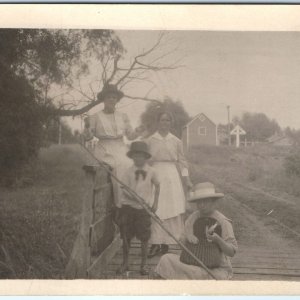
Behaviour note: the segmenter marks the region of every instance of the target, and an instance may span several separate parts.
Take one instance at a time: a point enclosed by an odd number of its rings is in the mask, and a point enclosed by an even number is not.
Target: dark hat
[[[141,152],[145,154],[148,160],[151,156],[151,155],[148,150],[148,146],[145,142],[139,141],[134,141],[136,142],[132,142],[130,147],[130,151],[128,151],[127,156],[131,158],[132,158],[132,154],[137,152]]]
[[[102,102],[104,99],[106,95],[111,94],[116,94],[118,98],[118,102],[124,95],[123,92],[119,90],[118,89],[116,85],[110,84],[105,84],[101,92],[99,92],[97,96],[98,100]]]

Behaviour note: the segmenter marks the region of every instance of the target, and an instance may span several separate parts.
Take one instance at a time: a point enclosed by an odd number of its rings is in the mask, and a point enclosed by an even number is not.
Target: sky
[[[204,113],[216,123],[227,124],[227,110],[226,106],[230,106],[231,118],[235,116],[241,116],[243,112],[262,112],[272,119],[276,119],[280,126],[300,129],[300,69],[300,32],[252,32],[200,31],[168,31],[166,35],[167,43],[158,51],[162,53],[174,50],[163,62],[167,64],[181,59],[179,63],[183,67],[158,73],[152,72],[150,76],[155,85],[148,97],[162,99],[166,96],[181,101],[187,112],[192,117],[200,113]],[[135,55],[155,44],[159,35],[159,31],[116,31],[127,51],[126,56],[122,62],[125,67]],[[140,115],[144,111],[146,102],[140,100],[136,101],[124,98],[120,102],[117,109],[127,113],[133,125],[138,127]],[[148,85],[137,82],[125,88],[126,95],[143,96],[150,90]],[[80,121],[77,117],[74,121],[68,121],[72,128],[81,129]],[[93,113],[103,107],[100,105],[89,112]]]

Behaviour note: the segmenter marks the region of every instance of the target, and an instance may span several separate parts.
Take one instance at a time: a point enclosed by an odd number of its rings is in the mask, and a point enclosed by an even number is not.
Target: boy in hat
[[[208,182],[196,184],[188,202],[196,204],[197,210],[190,215],[186,221],[185,226],[185,234],[183,238],[183,242],[188,242],[195,245],[199,245],[198,250],[205,242],[213,243],[219,248],[220,254],[219,265],[210,269],[211,271],[217,279],[230,279],[233,274],[229,257],[233,257],[237,250],[237,243],[235,238],[230,220],[217,210],[218,199],[223,198],[224,194],[215,192],[214,184]],[[174,254],[167,254],[162,257],[157,266],[155,272],[161,277],[167,279],[211,279],[211,278],[207,271],[195,263],[189,263],[183,262],[183,255],[179,256]],[[196,226],[205,220],[213,220],[214,225],[210,226],[202,227],[202,234],[199,230],[199,227]],[[220,229],[219,234],[214,230],[218,225]],[[196,235],[202,236],[200,241]]]
[[[121,274],[128,271],[128,258],[131,240],[134,236],[141,241],[141,266],[140,271],[141,275],[148,275],[148,270],[145,268],[147,257],[148,240],[150,239],[151,231],[151,217],[133,196],[123,188],[123,196],[121,201],[120,220],[121,236],[123,240],[123,263],[117,273]],[[133,160],[133,165],[125,171],[123,181],[123,183],[136,193],[150,206],[154,212],[157,210],[160,187],[158,177],[154,169],[147,164],[147,160],[151,157],[146,143],[141,141],[136,141],[131,144],[130,150],[126,155]],[[154,200],[153,197],[153,189],[154,191]]]

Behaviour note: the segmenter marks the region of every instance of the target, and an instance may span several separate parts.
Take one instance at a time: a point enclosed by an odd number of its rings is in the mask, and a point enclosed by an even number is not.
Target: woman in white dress
[[[159,176],[161,183],[157,214],[163,222],[164,226],[177,238],[181,236],[184,226],[183,221],[183,217],[186,207],[186,200],[182,181],[185,181],[184,184],[189,184],[189,179],[188,175],[187,162],[183,153],[182,143],[177,137],[170,133],[170,131],[173,119],[170,113],[164,112],[158,116],[158,130],[152,135],[146,139],[150,152],[152,156],[149,162],[156,170]],[[173,244],[176,242],[167,234],[166,234],[156,222],[152,222],[150,243],[152,244],[149,254],[149,258],[155,256],[156,254],[168,252],[168,244]]]
[[[123,93],[114,85],[109,84],[104,86],[103,90],[98,95],[98,99],[104,103],[104,109],[88,117],[85,121],[85,128],[83,134],[86,141],[89,141],[96,138],[98,141],[93,150],[95,157],[102,161],[103,161],[110,165],[113,169],[113,171],[118,178],[122,178],[124,170],[131,165],[131,161],[126,154],[128,149],[124,141],[124,137],[130,140],[134,140],[139,136],[141,132],[140,128],[133,130],[130,124],[128,116],[124,113],[116,111],[116,105],[123,96]],[[121,190],[119,185],[113,180],[115,206],[120,207],[120,195]]]

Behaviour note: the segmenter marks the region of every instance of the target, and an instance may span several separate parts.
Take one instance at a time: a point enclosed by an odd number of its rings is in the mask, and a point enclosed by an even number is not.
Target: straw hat
[[[146,143],[141,141],[136,141],[131,143],[130,151],[128,151],[127,156],[131,158],[133,153],[140,152],[145,154],[148,160],[151,156],[151,155],[148,150],[148,147]]]
[[[190,196],[188,200],[190,202],[195,202],[202,199],[212,198],[216,198],[215,199],[224,197],[224,194],[222,193],[217,193],[215,192],[215,188],[213,184],[209,182],[205,182],[203,183],[199,183],[194,186],[194,191],[190,193]]]
[[[110,94],[114,94],[118,96],[118,102],[124,95],[122,91],[118,90],[117,86],[112,84],[107,84],[103,87],[102,91],[98,93],[97,97],[99,101],[103,101],[106,95]]]

